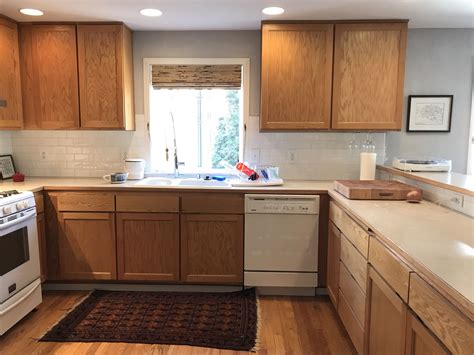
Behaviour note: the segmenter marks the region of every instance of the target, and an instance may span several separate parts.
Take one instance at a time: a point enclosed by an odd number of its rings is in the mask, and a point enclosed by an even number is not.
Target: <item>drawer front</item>
[[[58,211],[69,211],[73,212],[77,211],[96,212],[111,212],[115,211],[115,196],[111,193],[95,193],[70,192],[66,193],[59,193],[57,196]]]
[[[342,293],[346,296],[346,300],[353,312],[361,326],[364,328],[365,320],[365,303],[366,299],[365,294],[365,290],[362,290],[355,280],[351,275],[343,263],[341,261],[340,266],[339,286]]]
[[[441,341],[453,354],[471,354],[474,348],[474,327],[472,322],[462,314],[447,300],[416,274],[412,273],[410,277],[409,307],[418,315],[423,322]]]
[[[333,222],[351,242],[359,251],[366,259],[368,255],[368,250],[369,236],[368,232],[365,230],[348,215],[338,206],[334,202],[330,201],[330,218]]]
[[[364,290],[366,289],[367,271],[367,261],[347,239],[342,235],[341,238],[341,260],[346,267],[349,272],[354,278],[360,287]]]
[[[34,196],[37,212],[37,214],[43,213],[44,211],[44,197],[42,192],[36,192],[35,194],[34,192]]]
[[[344,295],[344,293],[339,290],[339,294],[338,313],[344,326],[348,333],[351,339],[354,346],[359,354],[362,354],[363,352],[364,332],[358,321],[347,300],[348,296]]]
[[[204,213],[233,214],[244,214],[244,198],[243,194],[213,193],[188,193],[181,195],[181,211],[185,213]]]
[[[179,196],[176,194],[149,194],[118,194],[116,197],[116,210],[119,212],[143,212],[174,213],[179,212]]]
[[[369,256],[369,262],[403,300],[406,304],[408,301],[408,295],[409,275],[412,270],[379,241],[376,238],[372,237],[370,241]]]

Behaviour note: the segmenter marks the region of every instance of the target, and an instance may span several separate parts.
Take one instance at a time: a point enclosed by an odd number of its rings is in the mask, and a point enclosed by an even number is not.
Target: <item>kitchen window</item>
[[[248,103],[248,59],[145,59],[145,74],[147,78],[145,100],[145,104],[149,123],[151,168],[152,172],[170,174],[175,171],[175,150],[176,148],[180,174],[209,173],[221,171],[226,163],[234,165],[243,157],[243,129]]]

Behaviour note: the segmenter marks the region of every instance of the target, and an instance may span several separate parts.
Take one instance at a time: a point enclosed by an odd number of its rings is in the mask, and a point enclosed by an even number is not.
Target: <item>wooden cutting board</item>
[[[340,193],[348,199],[363,200],[421,200],[422,194],[422,190],[416,187],[396,181],[378,180],[371,180],[367,181],[357,180],[339,180],[334,183],[335,190]],[[407,198],[407,195],[411,192],[413,193]],[[417,192],[416,194],[412,192]]]

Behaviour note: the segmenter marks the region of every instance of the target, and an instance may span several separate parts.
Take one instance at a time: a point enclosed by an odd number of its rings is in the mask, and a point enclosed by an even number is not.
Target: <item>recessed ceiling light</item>
[[[141,14],[148,17],[158,17],[162,15],[163,14],[161,10],[151,8],[148,8],[140,10],[140,14]]]
[[[19,12],[25,15],[32,16],[40,16],[44,15],[43,11],[37,9],[27,8],[23,8],[19,10]]]
[[[283,8],[279,7],[267,7],[262,10],[263,15],[264,14],[269,15],[278,15],[283,14],[285,10]]]

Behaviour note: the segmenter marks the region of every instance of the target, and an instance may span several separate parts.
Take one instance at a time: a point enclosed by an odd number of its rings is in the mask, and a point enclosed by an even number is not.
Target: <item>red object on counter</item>
[[[18,172],[14,174],[12,178],[13,178],[13,182],[23,182],[25,179],[25,175],[19,172]]]
[[[246,175],[252,180],[256,180],[260,177],[259,176],[256,171],[255,171],[244,164],[240,162],[236,164],[236,169],[240,171]]]

